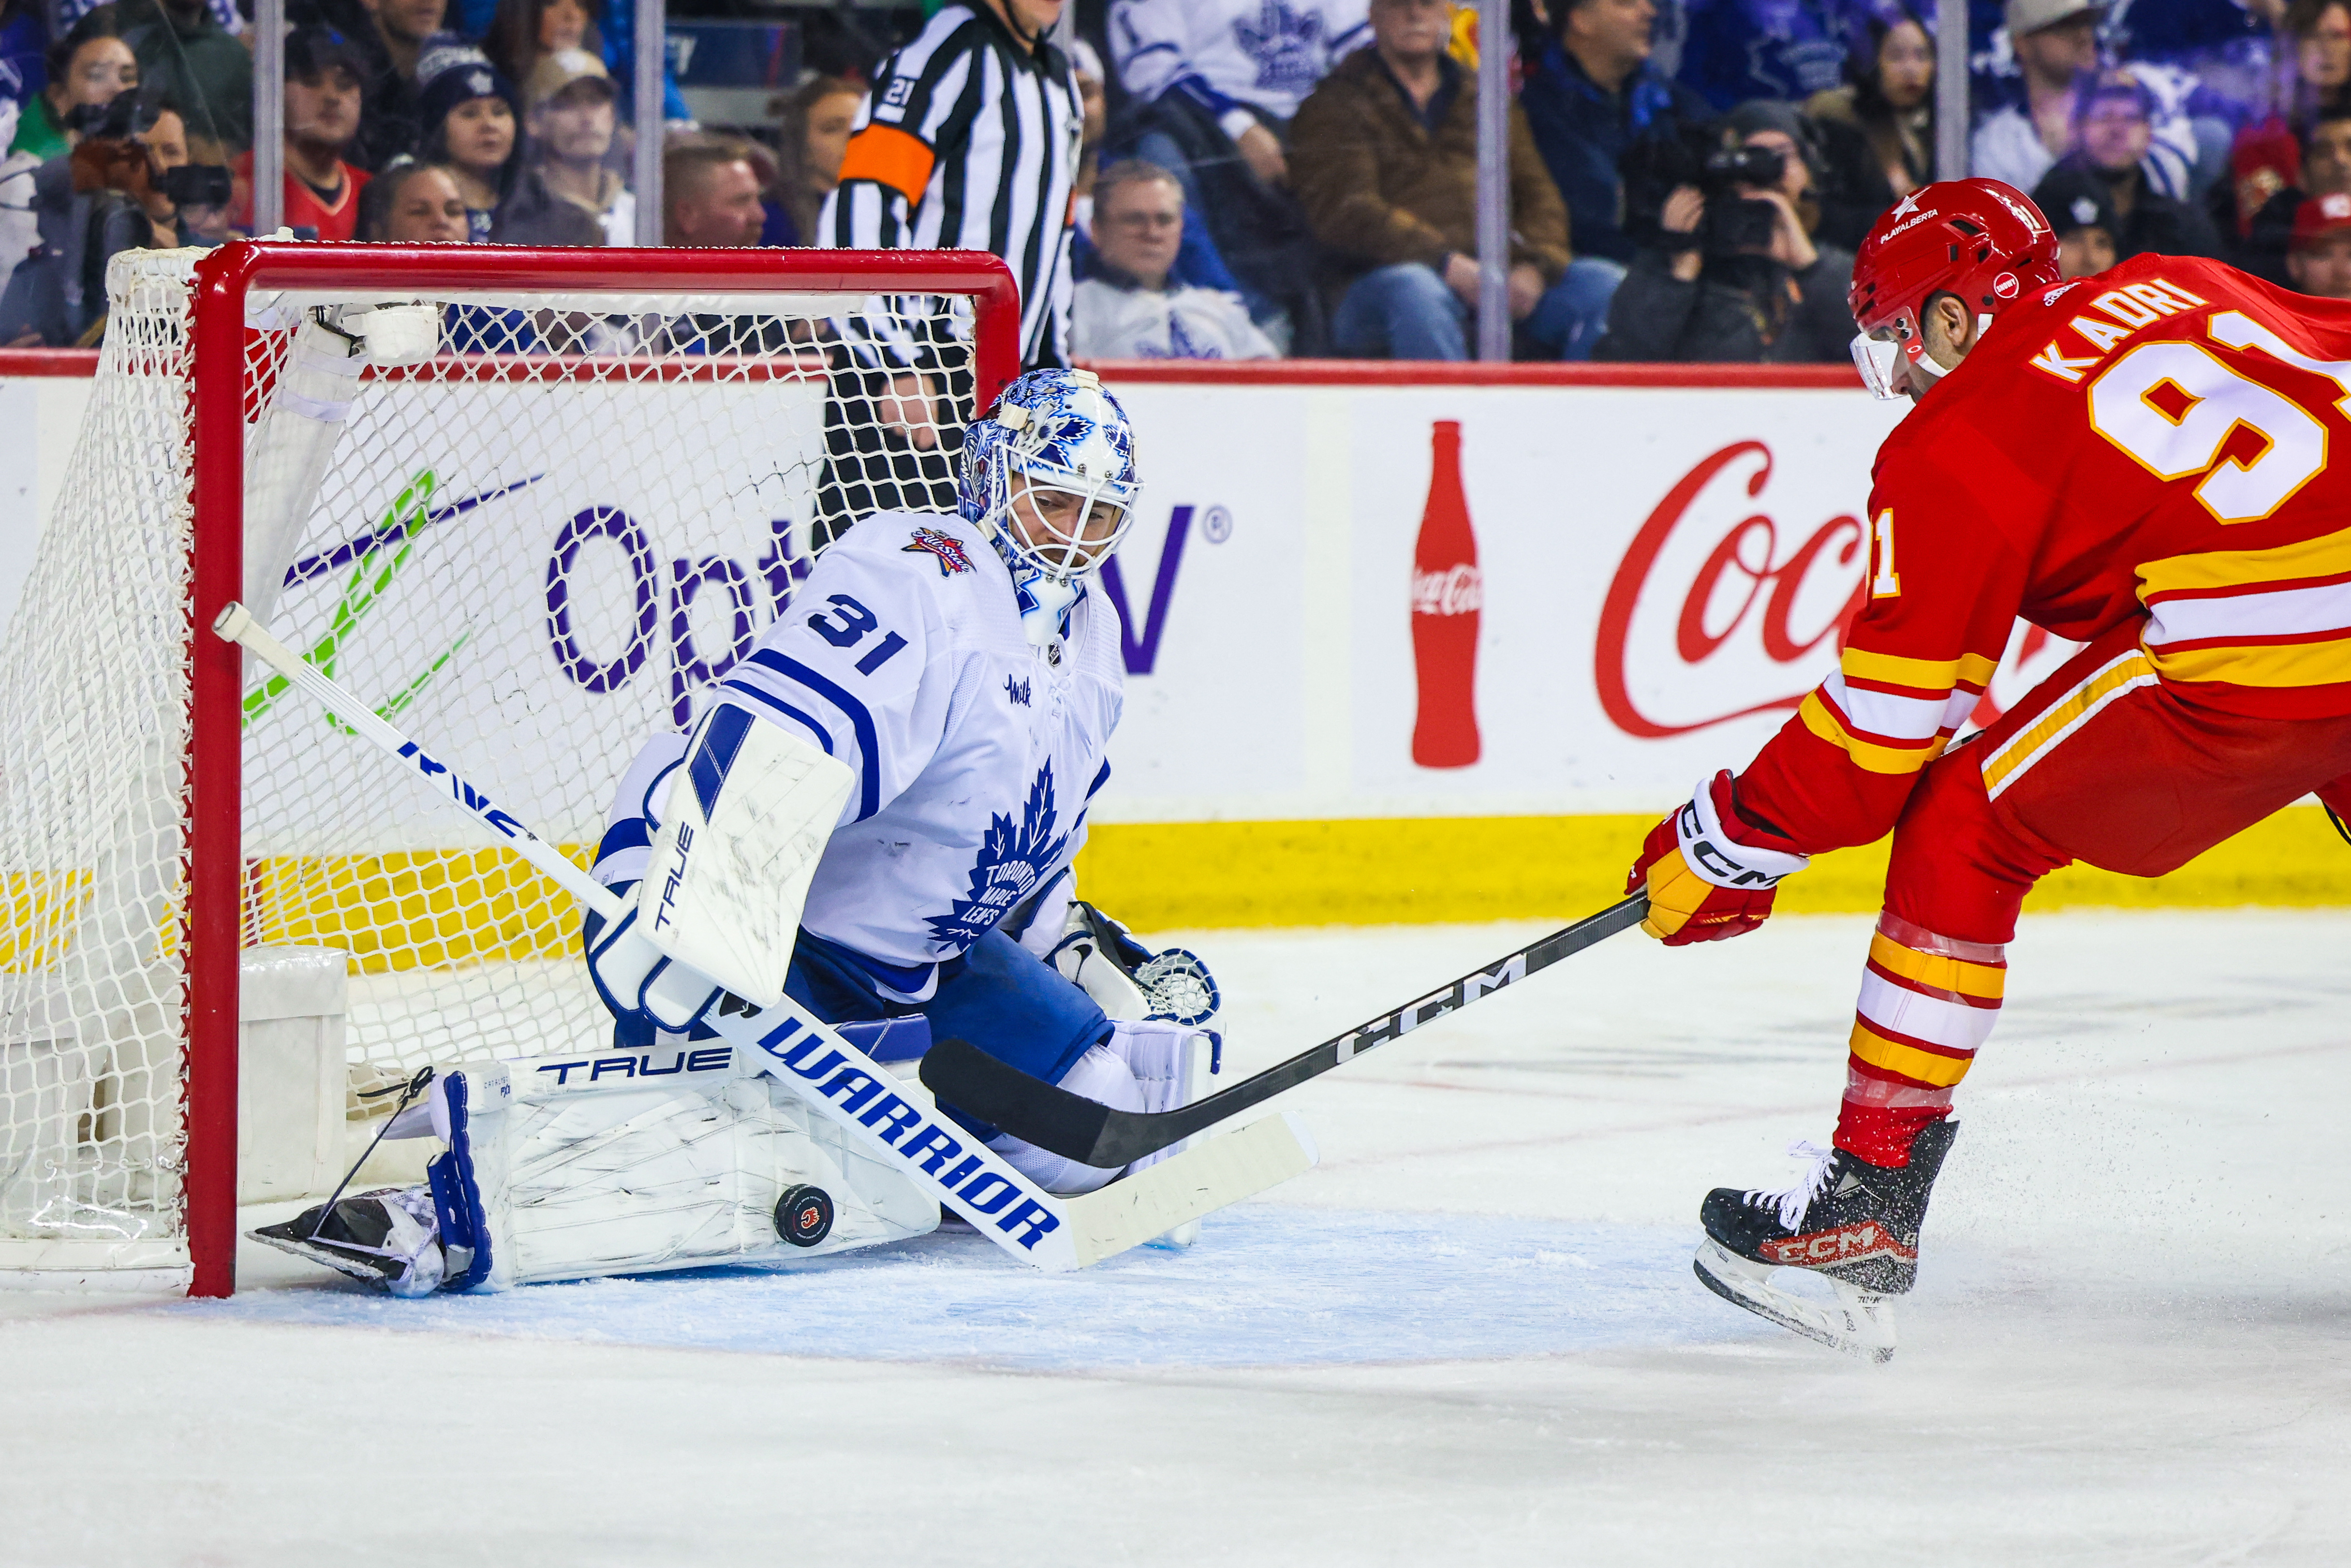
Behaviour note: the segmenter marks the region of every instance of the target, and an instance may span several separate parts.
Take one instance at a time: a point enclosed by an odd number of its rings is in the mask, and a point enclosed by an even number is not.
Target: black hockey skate
[[[437,1239],[437,1219],[426,1187],[381,1188],[344,1197],[328,1213],[326,1205],[314,1206],[293,1219],[248,1232],[252,1239],[403,1297],[429,1294],[442,1282],[444,1268],[444,1251]]]
[[[1896,1345],[1890,1297],[1908,1292],[1915,1282],[1920,1231],[1934,1182],[1957,1131],[1947,1118],[1919,1131],[1906,1166],[1876,1166],[1848,1152],[1797,1148],[1816,1159],[1809,1176],[1784,1192],[1718,1188],[1709,1193],[1700,1210],[1707,1239],[1693,1262],[1698,1278],[1714,1293],[1797,1333],[1876,1363],[1890,1359]],[[1828,1280],[1835,1300],[1825,1301],[1777,1290],[1768,1281],[1781,1268],[1804,1269]]]

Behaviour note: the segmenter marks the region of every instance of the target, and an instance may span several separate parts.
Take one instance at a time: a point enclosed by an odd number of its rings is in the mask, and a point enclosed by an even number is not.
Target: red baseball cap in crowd
[[[2351,228],[2351,194],[2335,193],[2305,200],[2297,207],[2289,246],[2297,249],[2307,246],[2327,234]]]

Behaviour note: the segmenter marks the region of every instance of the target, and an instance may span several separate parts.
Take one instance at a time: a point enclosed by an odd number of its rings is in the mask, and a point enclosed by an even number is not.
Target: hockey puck
[[[820,1188],[811,1186],[796,1186],[787,1189],[779,1198],[775,1210],[775,1223],[779,1235],[788,1243],[803,1248],[820,1245],[829,1235],[834,1221],[834,1206],[829,1195]]]

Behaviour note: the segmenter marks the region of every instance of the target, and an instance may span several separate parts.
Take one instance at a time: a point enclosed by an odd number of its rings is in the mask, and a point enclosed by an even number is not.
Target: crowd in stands
[[[1510,36],[1481,40],[1473,6],[1442,0],[1073,0],[1084,140],[1071,204],[1070,351],[1079,359],[1314,356],[1464,360],[1478,342],[1477,181],[1480,48],[1508,49],[1509,313],[1517,359],[1837,362],[1853,331],[1844,299],[1855,248],[1876,219],[1936,175],[1935,0],[1513,0]],[[712,132],[694,124],[674,83],[647,115],[634,110],[631,0],[287,0],[281,221],[319,239],[584,246],[635,244],[640,218],[628,175],[639,135],[663,137],[663,242],[684,246],[817,244],[880,57],[826,60],[770,102],[768,123]],[[2083,277],[2144,252],[2218,256],[2287,288],[2351,299],[2351,0],[1972,0],[1970,169],[2030,192],[2058,229],[2066,275]],[[0,345],[87,345],[103,333],[105,263],[125,248],[214,245],[254,224],[252,25],[235,0],[6,0],[0,15]],[[946,0],[1008,16],[1042,0]]]

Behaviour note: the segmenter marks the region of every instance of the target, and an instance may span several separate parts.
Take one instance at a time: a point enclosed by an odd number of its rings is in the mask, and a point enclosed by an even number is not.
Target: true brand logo
[[[492,803],[489,799],[423,751],[414,741],[408,741],[400,747],[399,755],[412,761],[421,774],[429,780],[442,781],[444,789],[456,802],[473,811],[509,839],[527,836],[519,823]]]

